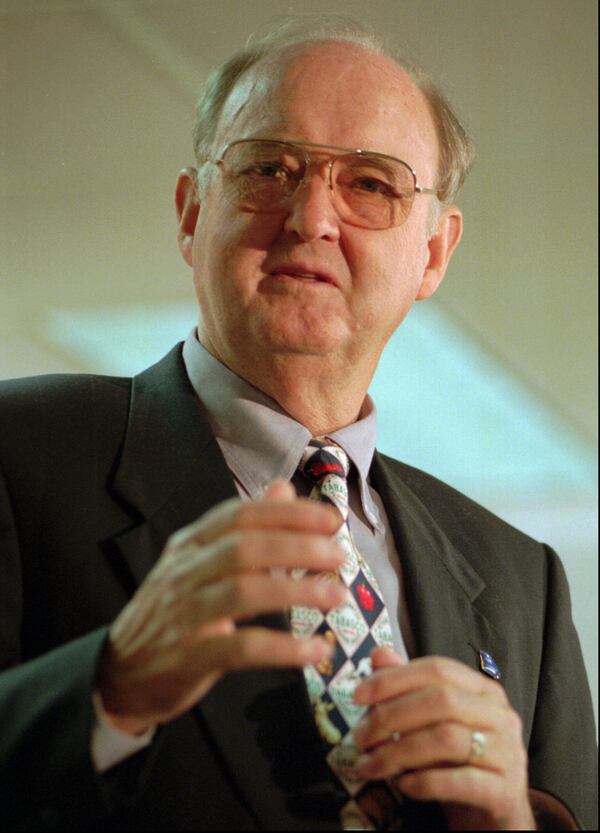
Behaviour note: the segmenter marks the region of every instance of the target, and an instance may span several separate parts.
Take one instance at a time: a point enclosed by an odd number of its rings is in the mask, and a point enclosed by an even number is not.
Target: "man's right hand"
[[[172,535],[155,567],[112,625],[98,672],[97,685],[108,720],[117,728],[135,735],[152,726],[169,721],[195,704],[228,671],[262,667],[298,667],[317,663],[330,654],[330,647],[320,637],[296,639],[288,632],[253,626],[238,628],[237,624],[261,614],[283,611],[297,605],[328,611],[345,601],[347,592],[342,582],[323,581],[313,575],[293,580],[290,570],[303,567],[308,573],[336,572],[345,556],[333,539],[341,520],[336,510],[320,502],[296,497],[292,485],[276,480],[267,490],[263,499],[252,503],[234,499],[219,504],[194,523]]]

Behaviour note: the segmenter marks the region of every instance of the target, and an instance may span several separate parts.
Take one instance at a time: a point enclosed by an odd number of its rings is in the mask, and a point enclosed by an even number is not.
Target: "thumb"
[[[276,479],[269,484],[264,493],[264,499],[285,502],[289,502],[295,499],[296,495],[295,489],[291,483],[282,479]]]

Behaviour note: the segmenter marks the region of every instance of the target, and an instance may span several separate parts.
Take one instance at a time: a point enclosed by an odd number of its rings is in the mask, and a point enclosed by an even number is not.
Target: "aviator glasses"
[[[353,150],[302,142],[293,142],[265,139],[242,139],[228,143],[219,160],[206,160],[220,167],[223,175],[226,198],[240,210],[259,213],[274,213],[284,209],[298,189],[307,182],[311,166],[327,164],[328,184],[334,206],[341,220],[356,226],[372,229],[385,229],[402,224],[408,218],[416,194],[437,195],[437,190],[418,185],[416,174],[408,164],[397,158],[382,154],[358,149]],[[313,156],[329,156],[325,159],[314,160]]]

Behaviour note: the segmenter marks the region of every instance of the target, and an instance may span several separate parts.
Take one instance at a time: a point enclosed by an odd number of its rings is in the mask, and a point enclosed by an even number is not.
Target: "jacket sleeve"
[[[595,726],[589,686],[584,666],[579,640],[572,621],[569,591],[565,574],[559,557],[547,546],[547,567],[546,610],[544,629],[544,641],[536,707],[529,747],[529,771],[530,787],[549,793],[564,803],[583,829],[597,829],[597,754]]]
[[[18,536],[12,516],[10,500],[4,479],[0,476],[0,670],[0,829],[52,829],[81,826],[82,820],[102,816],[105,808],[102,779],[95,773],[91,760],[89,738],[94,715],[90,697],[96,665],[106,634],[103,628],[35,659],[20,664],[20,634],[22,622],[22,583]]]

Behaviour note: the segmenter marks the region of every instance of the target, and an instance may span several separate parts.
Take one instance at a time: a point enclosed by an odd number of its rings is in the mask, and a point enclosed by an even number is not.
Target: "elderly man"
[[[571,624],[566,580],[557,557],[437,480],[374,452],[375,416],[367,391],[383,348],[414,302],[435,293],[462,233],[462,213],[452,201],[470,162],[470,143],[442,97],[424,77],[403,67],[365,37],[335,34],[274,41],[231,59],[213,76],[201,101],[196,134],[199,167],[181,172],[176,189],[180,251],[192,270],[201,312],[197,333],[134,381],[95,377],[52,378],[5,385],[2,427],[2,662],[16,667],[2,674],[2,809],[8,825],[28,828],[179,829],[527,829],[594,825],[594,726],[577,637]]]

